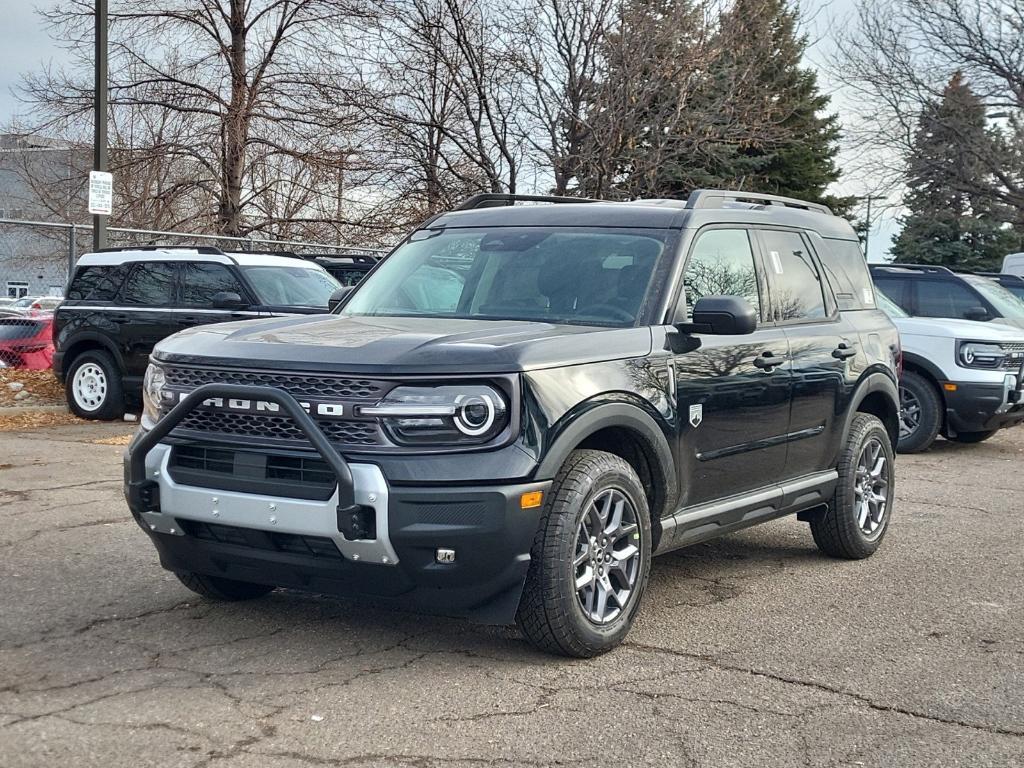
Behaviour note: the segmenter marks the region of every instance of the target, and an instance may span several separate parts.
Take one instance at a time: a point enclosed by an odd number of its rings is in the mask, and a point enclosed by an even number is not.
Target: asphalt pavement
[[[389,611],[320,596],[280,591],[250,603],[218,604],[203,601],[160,568],[148,539],[131,520],[121,495],[121,446],[110,444],[130,426],[81,424],[0,436],[0,766],[234,766],[284,768],[314,766],[849,766],[1021,766],[1024,754],[1024,427],[974,447],[939,442],[929,454],[899,458],[895,516],[883,548],[867,562],[839,562],[818,555],[806,525],[787,518],[658,559],[637,623],[624,647],[592,661],[551,658],[532,650],[515,630]]]

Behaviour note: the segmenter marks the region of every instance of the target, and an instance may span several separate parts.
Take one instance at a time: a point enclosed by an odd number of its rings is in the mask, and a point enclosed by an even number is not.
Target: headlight
[[[145,373],[143,384],[143,409],[141,423],[144,429],[151,429],[160,418],[160,405],[162,401],[163,389],[166,383],[164,369],[150,363]]]
[[[474,445],[487,443],[502,433],[509,424],[509,410],[505,397],[495,388],[484,385],[448,385],[433,387],[402,386],[393,390],[375,406],[361,408],[360,414],[378,416],[395,442],[405,445]]]
[[[960,343],[959,352],[959,361],[961,366],[970,368],[983,369],[997,369],[1001,368],[1006,357],[1006,353],[1002,346],[998,344],[966,341]]]

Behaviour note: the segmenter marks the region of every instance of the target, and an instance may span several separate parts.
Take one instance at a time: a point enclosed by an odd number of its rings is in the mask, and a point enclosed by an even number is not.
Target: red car
[[[34,370],[50,369],[54,349],[52,336],[53,314],[36,313],[31,316],[14,316],[0,315],[0,368],[20,368]]]

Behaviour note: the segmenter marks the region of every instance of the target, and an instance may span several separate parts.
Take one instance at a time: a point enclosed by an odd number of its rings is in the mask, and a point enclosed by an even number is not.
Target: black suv
[[[303,257],[312,259],[332,275],[342,286],[349,287],[355,286],[380,261],[381,255],[367,251],[358,253],[344,254],[305,255]]]
[[[421,225],[329,316],[220,325],[183,332],[157,345],[147,374],[142,425],[125,455],[126,496],[133,515],[159,551],[161,563],[198,594],[229,601],[259,596],[278,586],[349,595],[498,623],[518,621],[529,640],[547,651],[583,657],[606,651],[625,638],[639,607],[653,556],[792,513],[809,523],[816,545],[832,556],[861,559],[876,551],[891,521],[898,418],[899,335],[875,305],[868,271],[852,228],[823,207],[771,196],[701,190],[685,200],[511,206],[518,198],[488,195]]]
[[[65,385],[68,406],[78,417],[94,419],[120,418],[127,400],[137,400],[150,354],[158,341],[186,328],[209,323],[292,314],[327,313],[330,298],[342,286],[318,265],[293,257],[252,253],[227,253],[211,247],[149,246],[111,249],[85,254],[79,259],[64,301],[55,312],[53,369]]]
[[[1024,327],[1024,304],[998,282],[981,275],[954,272],[946,267],[908,264],[871,265],[871,275],[878,288],[905,312],[914,317],[946,318],[979,321],[992,321]]]

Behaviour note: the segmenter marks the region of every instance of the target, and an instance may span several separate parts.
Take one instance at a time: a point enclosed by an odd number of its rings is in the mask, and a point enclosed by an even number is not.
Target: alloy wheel
[[[641,565],[640,530],[634,505],[624,493],[616,489],[609,489],[597,495],[589,504],[578,526],[574,551],[574,582],[578,601],[585,616],[594,624],[603,625],[614,621],[626,608],[636,591]]]
[[[914,393],[905,387],[900,387],[900,401],[901,405],[900,416],[900,426],[899,433],[900,439],[904,439],[912,435],[920,426],[922,411],[921,403]]]
[[[855,477],[855,504],[857,524],[866,537],[871,538],[879,534],[888,510],[889,480],[888,458],[878,437],[872,437],[864,446],[859,457]]]

